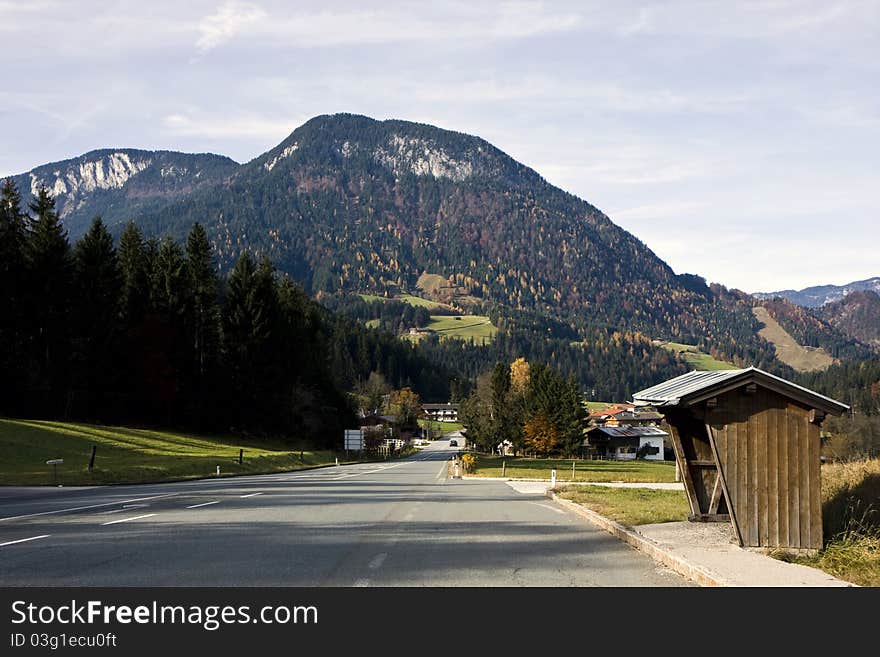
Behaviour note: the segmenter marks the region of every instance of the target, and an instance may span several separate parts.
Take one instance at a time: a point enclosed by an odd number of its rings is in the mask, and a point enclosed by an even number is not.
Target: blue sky
[[[880,228],[880,2],[772,0],[764,2],[395,2],[311,1],[81,2],[0,0],[0,55],[2,59],[0,176],[106,146],[222,153],[243,162],[265,152],[311,116],[342,111],[425,122],[481,136],[559,186],[595,204],[675,268],[751,292],[848,281],[880,275],[877,247]]]

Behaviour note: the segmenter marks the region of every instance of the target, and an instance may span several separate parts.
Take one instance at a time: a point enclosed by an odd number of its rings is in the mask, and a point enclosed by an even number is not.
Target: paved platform
[[[510,487],[522,494],[545,494],[554,498],[557,503],[621,539],[679,573],[704,586],[773,587],[851,587],[856,585],[836,578],[818,569],[778,560],[759,550],[740,548],[736,543],[732,527],[727,523],[710,523],[672,522],[626,527],[578,504],[553,496],[548,482],[532,481],[506,481]],[[681,484],[630,484],[625,487],[665,488]]]

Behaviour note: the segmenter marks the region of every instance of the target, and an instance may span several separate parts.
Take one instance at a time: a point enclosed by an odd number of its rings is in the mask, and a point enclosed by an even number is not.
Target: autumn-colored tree
[[[418,426],[417,422],[422,412],[421,401],[419,395],[408,387],[404,387],[391,393],[390,402],[396,413],[397,419],[397,425],[400,431],[410,431],[415,430]]]
[[[558,430],[549,416],[546,412],[540,411],[529,419],[524,426],[524,441],[527,448],[536,453],[543,456],[553,452],[557,447],[561,437]]]
[[[510,384],[511,390],[517,394],[524,395],[528,389],[530,377],[530,366],[524,357],[520,357],[513,361],[510,366]]]

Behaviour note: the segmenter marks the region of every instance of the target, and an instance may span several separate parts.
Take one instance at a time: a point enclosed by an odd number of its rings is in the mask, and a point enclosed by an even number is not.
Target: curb
[[[665,549],[656,543],[619,523],[571,501],[560,498],[551,490],[547,490],[547,496],[556,503],[564,508],[573,512],[601,528],[679,574],[704,587],[728,587],[736,585],[705,568],[691,563],[685,559]]]

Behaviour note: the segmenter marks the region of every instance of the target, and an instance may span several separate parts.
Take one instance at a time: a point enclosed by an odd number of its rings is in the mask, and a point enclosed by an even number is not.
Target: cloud
[[[202,52],[206,52],[226,42],[248,25],[266,19],[266,12],[257,5],[229,0],[219,7],[217,12],[202,19],[199,24],[199,30],[200,36],[196,43],[196,47]]]
[[[637,19],[632,23],[625,25],[618,30],[618,33],[623,36],[631,36],[649,31],[651,26],[651,10],[647,8],[641,8],[638,13]]]
[[[578,13],[549,11],[541,2],[513,2],[492,6],[465,3],[428,7],[416,15],[408,5],[380,9],[358,9],[287,12],[280,10],[268,11],[259,6],[230,0],[199,22],[199,38],[196,45],[201,52],[206,52],[221,45],[238,34],[270,44],[282,44],[287,47],[326,47],[407,42],[428,42],[487,39],[491,40],[518,39],[543,34],[572,30],[582,25],[582,18]]]
[[[281,120],[255,115],[243,115],[228,117],[201,116],[196,119],[187,114],[176,113],[165,116],[161,124],[170,133],[180,136],[217,139],[257,138],[268,141],[273,145],[281,141],[303,122],[302,118],[294,120],[289,119]]]
[[[691,201],[682,201],[678,202],[665,202],[648,204],[614,211],[608,213],[611,218],[631,221],[636,220],[646,220],[678,218],[684,215],[691,215],[707,210],[707,204],[703,202]]]

